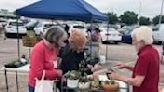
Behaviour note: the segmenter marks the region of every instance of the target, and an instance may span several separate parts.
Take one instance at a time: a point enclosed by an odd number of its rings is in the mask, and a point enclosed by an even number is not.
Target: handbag
[[[53,87],[54,81],[46,80],[44,80],[45,76],[45,70],[43,70],[43,74],[41,80],[36,79],[35,91],[33,92],[54,92],[53,89]]]

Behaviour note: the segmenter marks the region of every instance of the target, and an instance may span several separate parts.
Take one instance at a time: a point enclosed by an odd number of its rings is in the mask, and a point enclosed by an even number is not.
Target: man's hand
[[[114,80],[117,80],[126,82],[131,85],[138,87],[140,87],[145,78],[145,76],[138,75],[134,78],[128,78],[119,74],[115,72],[112,72],[108,74],[109,77]]]
[[[123,69],[129,67],[125,64],[122,63],[114,65],[114,67],[116,67],[120,69]]]
[[[113,66],[119,69],[127,69],[132,71],[133,69],[133,67],[129,66],[127,65],[129,64],[125,64],[121,63],[119,64],[117,64]]]

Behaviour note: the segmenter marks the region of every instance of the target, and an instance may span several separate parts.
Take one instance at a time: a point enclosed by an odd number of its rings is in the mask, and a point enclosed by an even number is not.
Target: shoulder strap
[[[43,74],[41,80],[44,80],[45,76],[45,70],[43,70]]]

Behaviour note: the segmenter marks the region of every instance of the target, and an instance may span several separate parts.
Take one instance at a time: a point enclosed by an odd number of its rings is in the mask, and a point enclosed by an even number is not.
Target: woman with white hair
[[[131,67],[124,64],[119,64],[115,66],[121,69],[125,68],[126,69],[130,70],[134,73],[133,74],[131,78],[128,78],[119,74],[115,72],[110,70],[109,73],[110,73],[108,76],[113,79],[127,82],[127,83],[132,85],[133,87],[133,92],[158,92],[159,73],[159,71],[160,57],[158,52],[152,45],[153,40],[152,37],[152,29],[148,27],[144,26],[141,27],[137,28],[133,30],[132,35],[133,44],[135,47],[138,53],[138,58],[136,63],[134,67]]]

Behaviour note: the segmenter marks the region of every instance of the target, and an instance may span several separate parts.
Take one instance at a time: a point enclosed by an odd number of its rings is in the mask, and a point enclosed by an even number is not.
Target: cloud
[[[99,10],[103,12],[113,12],[119,15],[123,14],[124,12],[128,10],[133,11],[137,13],[139,13],[139,8],[140,10],[141,11],[140,15],[145,16],[154,17],[152,16],[159,15],[160,13],[161,4],[162,0],[84,0],[86,1],[95,7]],[[39,0],[0,0],[0,9],[9,9],[10,11],[14,11],[15,9],[20,8],[27,5],[37,1]],[[140,1],[141,3],[141,9],[138,7],[140,7]]]
[[[105,12],[113,12],[118,14],[119,15],[123,14],[125,11],[130,10],[128,11],[133,11],[137,13],[139,13],[140,10],[140,15],[145,16],[153,17],[154,16],[160,14],[160,12],[161,4],[162,0],[86,0],[86,1],[99,9],[100,11]]]
[[[10,11],[14,11],[18,8],[20,8],[24,6],[28,5],[34,2],[39,1],[37,0],[0,0],[0,9],[8,9]]]

